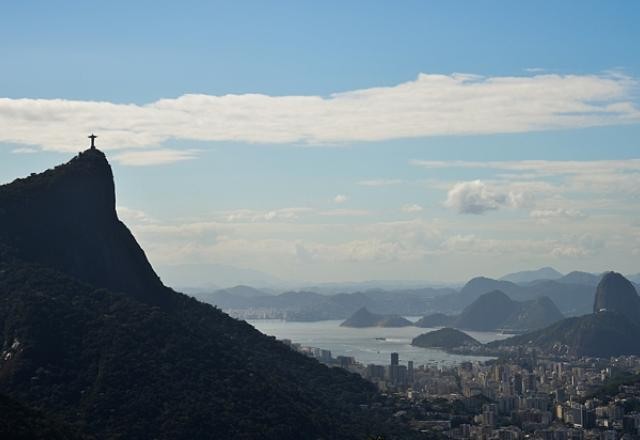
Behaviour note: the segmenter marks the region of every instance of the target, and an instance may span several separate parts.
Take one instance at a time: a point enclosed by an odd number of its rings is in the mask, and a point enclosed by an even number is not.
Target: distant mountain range
[[[398,327],[413,326],[430,328],[444,326],[468,330],[483,331],[526,331],[545,327],[564,318],[562,314],[548,297],[540,297],[533,300],[518,302],[510,299],[507,295],[500,291],[493,291],[482,295],[463,310],[461,314],[452,316],[438,313],[425,316],[414,323],[398,315],[380,314],[372,313],[365,307],[359,309],[340,325],[346,327]]]
[[[555,280],[563,277],[563,274],[550,267],[544,267],[539,269],[524,271],[508,274],[500,278],[500,280],[512,282],[518,284],[523,284],[541,280]]]
[[[589,283],[577,284],[572,282],[576,276],[572,273],[555,280],[542,280],[525,284],[517,284],[509,281],[492,279],[484,277],[478,277],[471,280],[456,294],[434,299],[432,306],[436,311],[459,310],[470,304],[483,294],[489,292],[498,290],[504,293],[512,299],[518,301],[528,301],[544,296],[549,297],[562,313],[566,316],[574,316],[588,313],[592,310],[593,298],[593,290],[597,281],[593,284]]]
[[[565,319],[546,328],[500,341],[495,341],[486,345],[491,349],[504,349],[510,347],[534,347],[548,353],[565,355],[606,357],[621,355],[640,355],[640,299],[634,286],[620,274],[613,272],[605,273],[596,289],[593,312],[583,316]]]
[[[581,356],[604,357],[624,355],[640,355],[640,297],[632,283],[623,276],[614,272],[606,272],[595,289],[595,299],[593,293],[593,312],[582,316],[562,319],[557,310],[553,311],[553,303],[547,298],[539,298],[532,314],[538,319],[545,318],[555,322],[543,328],[506,339],[491,342],[485,345],[473,344],[464,333],[447,328],[421,335],[414,340],[414,345],[426,347],[438,347],[458,352],[468,352],[492,355],[535,349],[552,356]],[[481,296],[458,317],[436,314],[423,318],[427,324],[442,323],[468,329],[486,330],[503,324],[499,322],[513,311],[513,302],[503,292],[495,291]],[[517,322],[527,313],[516,312],[514,315]],[[530,320],[524,317],[525,322]]]
[[[350,293],[324,294],[312,290],[292,291],[274,295],[273,291],[265,289],[252,289],[253,294],[248,296],[241,293],[242,289],[224,289],[212,292],[200,291],[193,293],[197,298],[217,306],[233,315],[246,319],[268,317],[297,321],[314,321],[330,319],[345,319],[364,306],[373,313],[412,316],[426,316],[434,313],[455,314],[459,313],[483,294],[497,290],[501,291],[514,301],[524,302],[547,296],[564,316],[578,316],[591,312],[593,305],[593,291],[603,275],[575,271],[563,275],[551,268],[543,268],[538,270],[510,274],[498,280],[484,277],[473,278],[458,290],[446,287],[428,287],[387,290],[373,289]],[[533,279],[539,276],[553,277],[556,279]],[[518,279],[519,283],[507,279]]]
[[[238,295],[234,294],[235,289],[226,289],[213,292],[209,294],[201,292],[196,294],[197,298],[217,306],[233,315],[244,318],[269,317],[286,319],[292,321],[314,321],[332,319],[345,319],[358,310],[364,307],[374,313],[405,315],[418,315],[426,313],[431,310],[434,297],[452,294],[455,290],[447,288],[422,288],[390,291],[380,290],[371,290],[360,292],[325,295],[309,291],[295,291],[274,295],[267,292],[254,290],[256,296]]]
[[[526,331],[545,327],[564,318],[562,314],[551,300],[547,297],[541,297],[531,300],[519,302],[513,300],[501,291],[495,290],[482,295],[464,309],[460,315],[454,315],[434,314],[426,316],[416,322],[416,326],[429,328],[441,326],[449,326],[461,329],[479,331],[490,331],[494,330],[511,331]]]

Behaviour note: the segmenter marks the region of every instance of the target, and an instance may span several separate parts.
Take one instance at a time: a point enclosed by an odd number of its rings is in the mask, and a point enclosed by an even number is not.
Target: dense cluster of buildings
[[[630,375],[640,373],[640,358],[631,356],[607,359],[584,358],[569,360],[541,358],[530,354],[505,360],[497,360],[485,363],[466,362],[456,366],[428,365],[414,366],[413,361],[401,362],[397,353],[392,353],[388,365],[362,365],[350,357],[339,356],[335,358],[326,350],[298,346],[289,342],[295,348],[329,365],[338,366],[359,374],[376,384],[383,393],[392,396],[397,416],[405,419],[417,429],[432,433],[437,430],[443,437],[455,439],[498,439],[502,440],[537,439],[550,440],[617,439],[640,439],[640,383],[616,384],[614,380],[624,374]],[[435,411],[431,402],[437,402],[439,406]],[[609,384],[608,389],[602,387]]]

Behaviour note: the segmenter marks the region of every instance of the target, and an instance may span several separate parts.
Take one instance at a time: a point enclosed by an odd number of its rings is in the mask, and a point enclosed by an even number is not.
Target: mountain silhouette
[[[340,325],[344,327],[364,328],[367,327],[402,327],[413,326],[412,322],[398,315],[384,315],[371,313],[364,307],[358,310],[341,324]]]
[[[413,434],[373,413],[378,396],[374,385],[342,369],[326,367],[258,331],[245,322],[233,319],[214,307],[164,287],[131,233],[116,215],[113,173],[102,151],[89,149],[57,168],[0,186],[0,392],[81,430],[81,434],[103,438],[191,439],[196,438],[237,439],[287,439],[310,438],[355,439],[381,435],[390,438],[410,438]]]
[[[503,276],[499,280],[509,281],[518,284],[524,284],[540,280],[555,280],[560,278],[564,275],[553,268],[549,267],[545,267],[535,270],[529,270],[512,273]]]
[[[594,304],[594,313],[604,310],[623,314],[633,322],[640,320],[640,298],[633,285],[625,277],[618,273],[614,272],[608,272],[602,278],[597,286]]]
[[[462,329],[479,331],[506,330],[526,331],[542,328],[564,318],[552,300],[545,296],[525,301],[514,301],[501,290],[495,290],[479,296],[476,300],[466,307],[459,316],[437,316],[425,317],[418,321],[417,326],[427,326],[432,321],[440,321],[447,325]]]
[[[103,153],[96,149],[89,149],[75,157],[69,162],[56,168],[0,187],[0,242],[14,249],[21,258],[53,268],[93,285],[103,287],[116,292],[122,291],[148,303],[158,304],[167,303],[167,292],[128,228],[118,219],[115,207],[115,191],[112,170]]]

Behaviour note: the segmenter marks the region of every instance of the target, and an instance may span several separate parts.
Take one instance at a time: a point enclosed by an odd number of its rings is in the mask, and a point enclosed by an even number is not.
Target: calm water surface
[[[491,358],[479,356],[466,356],[446,353],[440,350],[415,347],[410,345],[412,339],[418,335],[436,329],[429,329],[413,327],[393,328],[354,328],[340,327],[341,320],[333,320],[313,322],[291,322],[273,319],[247,320],[248,322],[263,333],[281,339],[289,339],[304,346],[310,346],[330,350],[334,357],[340,355],[351,356],[363,364],[371,363],[385,365],[389,363],[390,353],[395,352],[399,353],[401,363],[406,364],[407,360],[412,360],[416,366],[424,364],[456,364],[463,361],[486,360]],[[482,343],[505,338],[509,336],[494,332],[465,332]]]

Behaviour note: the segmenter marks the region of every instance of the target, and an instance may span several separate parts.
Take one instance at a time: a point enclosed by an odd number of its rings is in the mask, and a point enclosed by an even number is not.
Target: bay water
[[[366,364],[388,365],[390,361],[390,354],[395,351],[399,354],[401,365],[411,360],[416,367],[420,365],[453,365],[466,361],[484,361],[492,358],[480,356],[470,356],[447,353],[441,350],[416,347],[411,345],[412,338],[435,329],[412,327],[390,328],[377,327],[361,328],[340,327],[342,320],[331,320],[312,322],[294,322],[275,319],[259,319],[246,321],[263,333],[281,339],[288,339],[303,346],[307,346],[330,350],[334,358],[340,355],[353,357],[359,362]],[[503,334],[496,332],[479,332],[467,331],[466,333],[483,343],[506,338],[512,335]],[[408,318],[414,321],[419,318]]]

